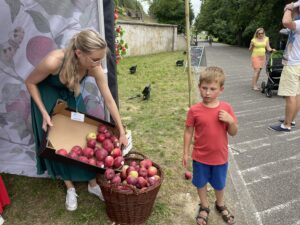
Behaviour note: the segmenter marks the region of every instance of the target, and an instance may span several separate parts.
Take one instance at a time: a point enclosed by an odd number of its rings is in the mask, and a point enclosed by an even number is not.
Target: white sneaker
[[[67,191],[66,199],[65,206],[66,204],[66,209],[69,211],[73,211],[77,209],[77,199],[78,195],[76,193],[75,188],[69,188]]]
[[[4,220],[2,216],[0,214],[0,225],[4,224]]]
[[[100,200],[104,201],[104,197],[103,196],[99,185],[97,184],[96,186],[92,187],[88,184],[88,192],[95,195],[100,198]]]

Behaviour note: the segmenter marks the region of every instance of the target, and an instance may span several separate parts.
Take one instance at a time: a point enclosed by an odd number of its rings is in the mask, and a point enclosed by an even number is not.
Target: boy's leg
[[[224,189],[222,190],[215,190],[216,200],[216,208],[218,212],[222,214],[222,217],[225,222],[229,224],[234,224],[234,217],[230,212],[225,205],[224,196]]]
[[[201,206],[204,207],[209,208],[209,203],[207,197],[207,185],[204,186],[204,187],[197,189],[199,198],[200,200]]]
[[[209,210],[209,203],[207,197],[207,185],[203,186],[205,187],[199,188],[197,189],[199,198],[200,200],[198,215],[196,216],[196,220],[197,224],[202,225],[206,225],[207,223],[208,216]]]

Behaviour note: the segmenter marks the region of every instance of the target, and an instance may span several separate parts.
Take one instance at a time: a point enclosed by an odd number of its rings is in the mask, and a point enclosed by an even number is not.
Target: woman
[[[261,70],[265,64],[266,58],[266,50],[271,51],[275,51],[277,50],[271,48],[269,44],[269,38],[266,36],[263,28],[258,28],[255,33],[252,39],[250,44],[249,51],[252,51],[251,59],[254,72],[254,74],[252,80],[252,89],[255,90],[260,90],[257,86],[257,82],[259,78]]]
[[[0,178],[0,225],[2,225],[4,222],[4,220],[1,215],[2,215],[3,211],[3,210],[5,206],[10,204],[10,200],[7,192],[3,181],[1,175]]]
[[[101,64],[102,59],[106,56],[107,46],[106,42],[100,36],[100,34],[92,30],[84,30],[74,36],[66,49],[59,49],[51,52],[38,64],[25,81],[28,90],[32,98],[31,104],[33,132],[34,132],[37,154],[39,150],[44,136],[48,126],[53,126],[50,115],[58,99],[62,99],[66,101],[69,107],[77,110],[85,113],[85,109],[82,97],[80,93],[80,83],[83,82],[86,76],[94,77],[97,85],[105,101],[107,107],[120,133],[120,144],[127,145],[127,140],[117,107],[109,89]],[[46,170],[51,177],[59,177],[63,179],[67,189],[66,202],[65,202],[67,210],[72,211],[77,209],[77,195],[74,186],[73,181],[88,181],[88,191],[103,200],[101,190],[95,179],[96,175],[95,173],[72,165],[68,165],[47,159],[41,158],[37,155],[37,174],[43,174]]]

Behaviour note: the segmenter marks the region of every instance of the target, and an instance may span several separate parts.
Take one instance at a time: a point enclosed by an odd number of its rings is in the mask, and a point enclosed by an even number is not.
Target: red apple
[[[159,182],[160,178],[160,176],[156,175],[155,176],[149,177],[148,178],[148,184],[151,186]]]
[[[85,163],[89,163],[89,161],[87,157],[85,156],[79,156],[78,160]]]
[[[108,151],[109,152],[111,152],[113,150],[114,146],[111,141],[110,139],[105,139],[102,143],[102,147]]]
[[[139,174],[140,175],[138,176],[147,177],[148,173],[148,171],[145,167],[141,167],[138,172]]]
[[[83,149],[83,155],[87,157],[88,158],[89,158],[93,157],[94,153],[94,150],[91,148],[87,147]]]
[[[135,167],[137,164],[137,162],[136,161],[132,161],[128,164],[131,166]]]
[[[109,140],[112,135],[111,131],[107,130],[108,131],[104,133],[106,138],[109,138]]]
[[[114,164],[114,158],[111,156],[107,156],[104,161],[105,168],[106,167],[108,167],[109,168],[113,166]]]
[[[102,148],[96,151],[95,152],[95,156],[98,161],[102,161],[108,156],[108,152],[104,149]]]
[[[102,161],[98,161],[97,159],[96,164],[96,166],[102,168],[104,168],[104,162]]]
[[[100,132],[97,136],[97,141],[102,143],[105,139],[106,139],[105,134],[101,133]]]
[[[190,171],[186,171],[184,175],[185,177],[185,179],[190,180],[192,177],[192,173]]]
[[[157,173],[158,172],[156,167],[152,166],[151,165],[148,169],[148,176],[150,177],[156,175]]]
[[[78,154],[77,156],[76,152],[74,152],[70,151],[68,155],[68,157],[76,160],[77,158],[78,160]]]
[[[129,166],[126,171],[127,175],[132,171],[136,171],[135,167],[131,166]]]
[[[82,155],[82,148],[80,146],[76,145],[77,146],[73,146],[70,151],[71,152],[75,152],[78,156]]]
[[[87,141],[87,147],[94,149],[96,145],[96,140],[94,139],[90,139],[88,140]]]
[[[115,148],[111,151],[111,155],[115,158],[122,155],[122,152],[120,148]]]
[[[145,167],[147,169],[152,166],[153,163],[152,162],[150,159],[145,159],[141,161],[140,164],[141,167]]]
[[[90,158],[89,160],[89,164],[92,165],[96,166],[96,159],[94,158]]]
[[[64,156],[67,156],[68,154],[67,150],[63,149],[60,149],[56,151],[56,155],[57,154]]]
[[[126,179],[127,184],[131,185],[135,185],[137,182],[137,177],[131,176],[129,175]]]
[[[118,141],[118,138],[114,135],[113,134],[110,138],[113,143],[116,141]]]
[[[101,133],[106,133],[107,132],[107,128],[106,125],[102,124],[98,126],[98,132]]]
[[[108,170],[107,168],[104,174],[106,178],[106,179],[111,180],[115,175],[115,173],[113,169],[108,168]]]
[[[124,158],[121,156],[117,156],[119,157],[114,158],[114,167],[116,168],[120,168],[124,163]]]
[[[118,174],[114,176],[111,181],[112,184],[120,184],[121,182],[120,174],[119,176]]]
[[[137,180],[136,187],[140,189],[147,186],[147,180],[143,177],[138,177]]]

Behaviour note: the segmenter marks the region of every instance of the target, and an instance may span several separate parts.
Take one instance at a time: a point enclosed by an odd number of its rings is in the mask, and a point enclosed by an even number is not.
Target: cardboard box
[[[51,118],[54,126],[49,128],[43,143],[41,153],[40,151],[40,156],[53,160],[56,160],[61,162],[80,166],[86,169],[96,172],[101,173],[105,173],[105,168],[102,168],[84,163],[55,153],[57,149],[58,150],[62,148],[67,150],[69,152],[73,146],[78,145],[82,147],[82,148],[86,147],[86,137],[88,133],[93,132],[97,133],[98,126],[102,124],[106,125],[109,130],[116,136],[119,137],[119,132],[117,128],[112,124],[97,118],[85,114],[84,122],[74,121],[76,120],[71,120],[71,114],[72,110],[68,108],[65,102],[59,102],[55,107]],[[132,146],[131,139],[131,133],[130,135],[130,144],[123,152],[127,154],[130,149],[128,150],[128,147]]]

